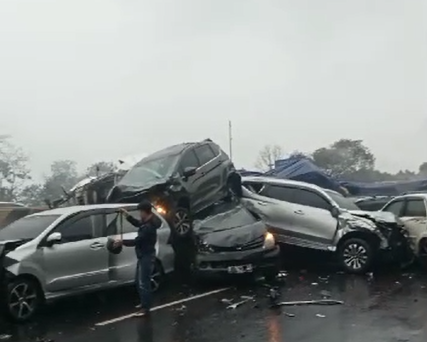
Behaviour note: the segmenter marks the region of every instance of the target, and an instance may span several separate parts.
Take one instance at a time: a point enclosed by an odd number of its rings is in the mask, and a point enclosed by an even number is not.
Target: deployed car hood
[[[360,217],[371,219],[371,220],[376,221],[388,223],[397,223],[398,221],[395,216],[395,215],[389,212],[384,212],[376,211],[372,212],[359,210],[350,210],[352,211],[348,211],[353,215]]]
[[[241,246],[262,238],[267,231],[264,223],[255,219],[249,211],[241,205],[234,205],[233,208],[223,212],[212,215],[203,220],[194,221],[194,230],[197,236],[205,243],[212,246],[229,247],[236,247]]]

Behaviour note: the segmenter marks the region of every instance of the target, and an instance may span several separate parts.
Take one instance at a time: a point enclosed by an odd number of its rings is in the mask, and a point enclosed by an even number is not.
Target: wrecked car
[[[44,303],[66,296],[115,287],[134,283],[136,262],[133,248],[125,248],[118,254],[111,254],[107,248],[109,237],[123,233],[124,239],[130,239],[136,236],[137,230],[125,220],[119,220],[118,208],[123,206],[136,216],[136,205],[103,204],[97,205],[75,206],[48,210],[21,218],[0,231],[0,299],[2,311],[15,321],[22,322],[32,318]],[[156,261],[152,276],[152,286],[155,291],[160,285],[164,275],[173,270],[174,256],[172,248],[167,242],[170,232],[169,224],[156,213],[161,219],[163,224],[158,230],[158,242],[156,248]]]
[[[411,245],[415,253],[421,260],[427,266],[427,223],[426,219],[427,215],[427,194],[422,192],[411,193],[395,197],[384,206],[381,210],[381,212],[388,212],[397,216],[404,224],[409,236]]]
[[[269,233],[266,224],[240,204],[232,203],[225,203],[216,207],[214,211],[208,217],[194,222],[194,232],[196,236],[197,252],[194,270],[197,276],[226,275],[253,274],[262,275],[269,280],[275,278],[280,269],[279,258],[280,250],[273,235]]]
[[[243,177],[242,182],[244,186],[242,202],[251,210],[260,215],[266,222],[280,243],[319,250],[334,252],[342,268],[349,273],[365,273],[374,263],[380,250],[386,255],[406,257],[409,252],[403,224],[399,223],[393,215],[361,211],[353,201],[332,190],[323,189],[315,185],[307,183],[282,179],[265,177]]]
[[[215,203],[225,198],[231,197],[234,192],[239,192],[241,188],[240,177],[227,154],[216,144],[209,139],[199,142],[174,145],[150,155],[143,159],[130,169],[110,192],[107,200],[111,203],[136,203],[144,199],[151,201],[159,212],[169,221],[178,237],[187,237],[191,235],[192,223],[194,216]]]

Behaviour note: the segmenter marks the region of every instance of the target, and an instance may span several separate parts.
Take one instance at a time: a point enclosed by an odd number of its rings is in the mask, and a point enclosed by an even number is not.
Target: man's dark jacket
[[[145,222],[140,221],[131,216],[127,216],[127,221],[134,226],[138,228],[138,236],[134,239],[129,240],[123,239],[123,245],[129,247],[135,247],[136,256],[139,259],[145,256],[151,255],[155,254],[155,247],[157,240],[157,230],[162,224],[161,220],[154,214],[152,214],[150,219]]]

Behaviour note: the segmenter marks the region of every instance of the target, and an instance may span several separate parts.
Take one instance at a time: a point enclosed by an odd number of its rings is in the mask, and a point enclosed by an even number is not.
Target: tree
[[[43,206],[45,205],[44,200],[44,190],[43,185],[39,184],[31,184],[26,186],[25,186],[18,196],[18,201],[28,206]]]
[[[337,177],[344,178],[352,177],[356,172],[374,170],[375,162],[375,157],[367,147],[363,145],[363,140],[342,139],[335,142],[330,146],[317,149],[312,155],[315,164],[324,169],[330,174]]]
[[[419,167],[419,174],[422,176],[427,176],[427,162],[422,163]]]
[[[59,160],[51,163],[51,171],[50,175],[46,177],[42,192],[45,199],[49,199],[52,200],[58,198],[64,194],[63,189],[67,191],[73,187],[77,183],[79,179],[76,162],[71,160]]]
[[[22,189],[27,181],[31,179],[29,170],[27,166],[28,161],[28,157],[21,148],[19,148],[10,143],[9,138],[5,136],[0,136],[0,201],[16,201],[19,195],[19,193]]]
[[[97,176],[109,173],[115,171],[115,167],[114,163],[110,162],[101,161],[93,164],[88,167],[86,171],[86,176]]]
[[[283,155],[283,149],[278,145],[267,145],[263,147],[263,148],[259,153],[255,166],[260,169],[264,170],[268,170],[273,168],[276,161],[280,159]]]

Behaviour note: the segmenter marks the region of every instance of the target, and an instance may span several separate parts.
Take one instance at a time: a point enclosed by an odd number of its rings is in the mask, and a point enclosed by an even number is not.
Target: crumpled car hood
[[[370,219],[374,221],[379,221],[389,223],[397,223],[398,221],[393,213],[387,212],[383,212],[377,211],[371,212],[359,210],[354,210],[350,211],[351,214],[356,216]]]
[[[202,220],[194,221],[194,230],[197,236],[205,243],[212,246],[225,247],[235,247],[247,244],[263,237],[263,236],[267,231],[266,226],[263,222],[257,221],[247,209],[240,205],[226,206],[223,212],[218,212]]]
[[[225,247],[235,247],[244,245],[249,243],[262,237],[266,233],[266,229],[265,225],[261,222],[257,222],[251,225],[235,228],[224,230],[201,233],[198,234],[201,239],[207,244],[212,246]]]

